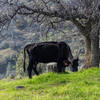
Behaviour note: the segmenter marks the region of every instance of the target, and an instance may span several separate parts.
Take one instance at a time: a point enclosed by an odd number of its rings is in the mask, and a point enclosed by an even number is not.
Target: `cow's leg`
[[[36,66],[37,68],[37,63],[34,63],[33,65],[33,69],[36,75],[40,75],[39,74],[37,71]]]
[[[62,72],[62,63],[61,62],[57,62],[57,65],[58,73]]]
[[[57,65],[58,73],[62,72],[63,62],[58,60]]]
[[[32,70],[33,62],[31,58],[29,60],[29,65],[27,69],[29,78],[32,78]]]

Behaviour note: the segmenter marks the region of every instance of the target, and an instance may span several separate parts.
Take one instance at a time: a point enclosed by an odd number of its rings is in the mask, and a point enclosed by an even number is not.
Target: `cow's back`
[[[34,48],[32,51],[33,58],[37,60],[39,62],[44,62],[44,63],[48,62],[57,61],[58,55],[58,48],[59,50],[58,43],[56,42],[41,42],[43,43],[38,43]]]

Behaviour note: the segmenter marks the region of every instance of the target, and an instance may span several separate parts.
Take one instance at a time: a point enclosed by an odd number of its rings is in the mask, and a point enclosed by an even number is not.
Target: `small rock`
[[[26,87],[22,86],[16,86],[16,89],[24,89]]]

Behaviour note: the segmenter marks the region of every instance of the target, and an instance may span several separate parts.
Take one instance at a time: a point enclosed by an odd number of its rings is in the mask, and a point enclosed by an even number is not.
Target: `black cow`
[[[25,51],[27,51],[29,58],[29,65],[27,71],[28,69],[28,74],[30,79],[32,76],[32,68],[37,76],[38,74],[38,73],[36,69],[37,64],[40,63],[46,63],[53,62],[57,62],[57,64],[58,72],[62,72],[63,67],[68,66],[70,63],[72,66],[72,71],[74,72],[78,70],[78,59],[73,59],[73,57],[69,46],[64,42],[43,42],[39,43],[35,43],[31,44],[25,46],[24,51],[24,72],[25,70],[25,60],[26,56]]]

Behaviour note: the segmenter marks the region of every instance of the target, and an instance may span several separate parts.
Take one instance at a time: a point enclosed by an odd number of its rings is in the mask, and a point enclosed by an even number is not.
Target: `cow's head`
[[[80,55],[82,49],[80,49],[80,50],[76,52],[76,58],[71,58],[70,60],[70,56],[68,59],[71,63],[71,71],[73,72],[77,72],[78,70],[79,62],[78,64],[79,59],[79,55]]]
[[[78,65],[78,63],[79,59],[78,56],[75,60],[74,58],[71,64],[71,71],[73,72],[77,72],[78,70],[79,63]]]

